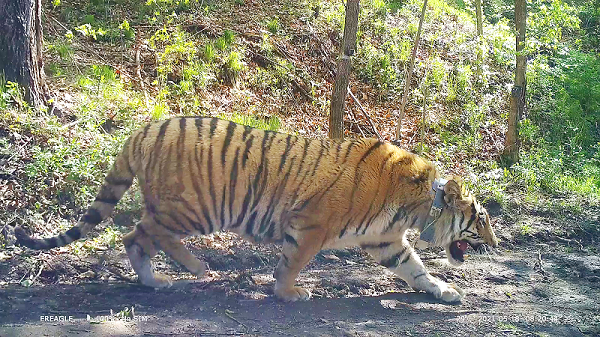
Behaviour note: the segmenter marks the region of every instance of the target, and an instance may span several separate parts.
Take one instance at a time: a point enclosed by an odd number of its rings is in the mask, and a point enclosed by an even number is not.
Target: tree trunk
[[[483,25],[482,14],[482,0],[475,0],[476,11],[477,29],[477,35],[479,36],[483,35],[483,30],[482,23]]]
[[[346,5],[346,15],[345,20],[344,33],[340,55],[330,106],[329,127],[329,137],[333,139],[343,139],[344,135],[344,127],[343,122],[345,102],[349,80],[351,64],[351,58],[355,52],[356,48],[356,36],[358,23],[359,9],[359,0],[347,0]]]
[[[483,63],[483,28],[482,5],[482,0],[475,0],[476,14],[477,30],[478,44],[477,42],[476,54],[477,58],[476,65],[476,85],[478,89],[480,89],[483,83],[483,73],[482,69]],[[478,90],[477,97],[478,95],[478,101],[481,97],[481,91],[482,90]]]
[[[526,32],[526,19],[527,15],[526,8],[526,0],[515,0],[515,7],[516,44],[516,60],[515,83],[511,95],[511,100],[509,116],[509,126],[505,140],[505,147],[503,155],[510,164],[518,162],[519,142],[518,134],[519,132],[518,128],[519,122],[522,117],[525,107],[526,81],[526,56],[524,51]]]
[[[413,70],[421,32],[426,10],[427,4],[427,0],[424,0],[417,33],[415,39],[408,71],[405,80],[404,92],[403,93],[400,110],[397,124],[396,137],[397,140],[400,140],[401,136],[402,124],[405,112],[405,107],[407,102],[407,98],[412,78]]]
[[[4,73],[5,80],[17,83],[25,88],[25,99],[34,107],[44,106],[48,100],[49,96],[43,69],[42,48],[41,0],[0,0],[0,47],[0,73]]]

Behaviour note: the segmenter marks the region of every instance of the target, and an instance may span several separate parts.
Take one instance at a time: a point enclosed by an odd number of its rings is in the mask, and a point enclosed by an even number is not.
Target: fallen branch
[[[350,96],[359,107],[362,112],[369,122],[374,132],[377,136],[380,141],[384,140],[380,133],[378,131],[373,121],[360,102],[355,96],[352,92],[348,86],[348,92]]]
[[[352,109],[347,109],[346,111],[348,116],[351,120],[351,123],[355,124],[361,134],[363,138],[366,138],[366,136],[362,129],[358,123],[355,116],[351,110]]]
[[[244,327],[246,331],[243,333],[248,333],[250,329],[245,324],[241,322],[230,314],[227,309],[225,312],[224,312],[227,317],[236,322]]]
[[[250,49],[250,51],[253,55],[252,60],[262,68],[267,68],[268,65],[279,67],[287,71],[290,69],[284,67],[274,60],[266,56],[261,53],[254,50]],[[311,101],[315,98],[310,94],[308,88],[299,83],[296,78],[295,78],[290,75],[290,81],[293,86],[305,97]]]
[[[543,269],[541,253],[539,250],[537,253],[537,264],[535,265],[539,266],[540,271],[542,275],[545,275],[546,273],[544,269]]]
[[[136,75],[136,78],[140,87],[140,90],[143,92],[144,96],[144,104],[146,108],[147,109],[148,109],[148,105],[149,99],[141,73],[141,63],[140,61],[141,57],[141,53],[142,41],[140,36],[138,35],[136,43],[135,52]]]

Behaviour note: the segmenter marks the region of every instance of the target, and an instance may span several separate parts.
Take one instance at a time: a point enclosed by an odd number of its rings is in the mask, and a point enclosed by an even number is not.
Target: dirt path
[[[565,248],[551,243],[518,248],[496,255],[474,255],[460,268],[448,267],[440,257],[427,260],[428,268],[440,277],[459,285],[469,293],[460,305],[443,304],[422,293],[415,293],[386,270],[372,262],[358,250],[350,250],[322,252],[301,275],[299,282],[313,291],[315,297],[307,302],[284,304],[272,298],[271,287],[273,283],[269,267],[256,268],[246,272],[233,261],[220,265],[213,255],[215,269],[207,279],[180,283],[168,290],[156,291],[123,281],[25,287],[9,284],[0,287],[0,336],[72,336],[91,335],[206,336],[245,335],[268,336],[396,336],[401,335],[516,336],[594,336],[600,334],[600,256],[586,251],[562,252]],[[120,317],[118,313],[126,307],[134,309],[133,320]],[[277,254],[275,247],[273,252],[253,252],[261,261]],[[238,248],[232,256],[253,255],[246,247]],[[438,257],[432,252],[420,254],[425,257]],[[51,319],[67,319],[71,316],[72,321],[56,322]]]

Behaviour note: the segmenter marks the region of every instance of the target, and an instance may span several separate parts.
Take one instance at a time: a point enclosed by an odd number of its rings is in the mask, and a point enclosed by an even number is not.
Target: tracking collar
[[[448,181],[448,180],[441,178],[433,180],[435,181],[432,184],[432,192],[435,193],[434,200],[433,200],[429,211],[429,215],[422,230],[421,229],[420,239],[429,243],[433,243],[435,235],[435,228],[434,224],[439,218],[441,214],[442,210],[445,205],[444,194],[444,187]]]

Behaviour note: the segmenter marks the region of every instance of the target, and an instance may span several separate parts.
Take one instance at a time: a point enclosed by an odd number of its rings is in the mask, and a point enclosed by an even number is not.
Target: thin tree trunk
[[[397,124],[396,137],[399,140],[401,137],[402,123],[405,113],[405,108],[409,91],[412,78],[413,70],[421,32],[426,10],[427,4],[427,0],[424,0],[417,33],[415,39],[408,71],[405,80],[404,92],[403,93],[400,110]]]
[[[483,83],[483,73],[482,69],[483,61],[483,50],[482,46],[483,42],[483,28],[482,5],[482,0],[475,0],[476,14],[478,45],[477,43],[476,54],[477,58],[476,67],[476,73],[477,77],[476,80],[476,84],[479,89]],[[478,101],[481,97],[481,90],[478,90],[477,97],[478,95]]]
[[[25,99],[32,105],[36,107],[44,106],[48,100],[49,96],[43,69],[42,48],[41,0],[0,0],[0,37],[0,72],[4,75],[6,80],[18,83],[25,88]]]
[[[356,36],[358,23],[359,9],[359,0],[347,0],[346,5],[346,13],[343,39],[333,91],[331,99],[329,122],[329,137],[333,139],[343,139],[344,133],[344,127],[343,122],[345,102],[349,80],[351,64],[351,58],[355,52],[356,48]]]
[[[482,12],[482,0],[475,0],[476,11],[477,29],[477,35],[479,36],[483,35],[483,30],[482,23],[483,25]]]
[[[515,82],[514,86],[511,92],[511,98],[510,105],[511,109],[509,113],[509,126],[505,140],[505,147],[503,155],[510,164],[518,162],[519,158],[519,147],[518,128],[520,119],[522,118],[525,107],[526,81],[526,56],[524,51],[526,32],[526,19],[527,15],[526,8],[526,0],[515,0],[515,7],[516,45],[516,59]]]

